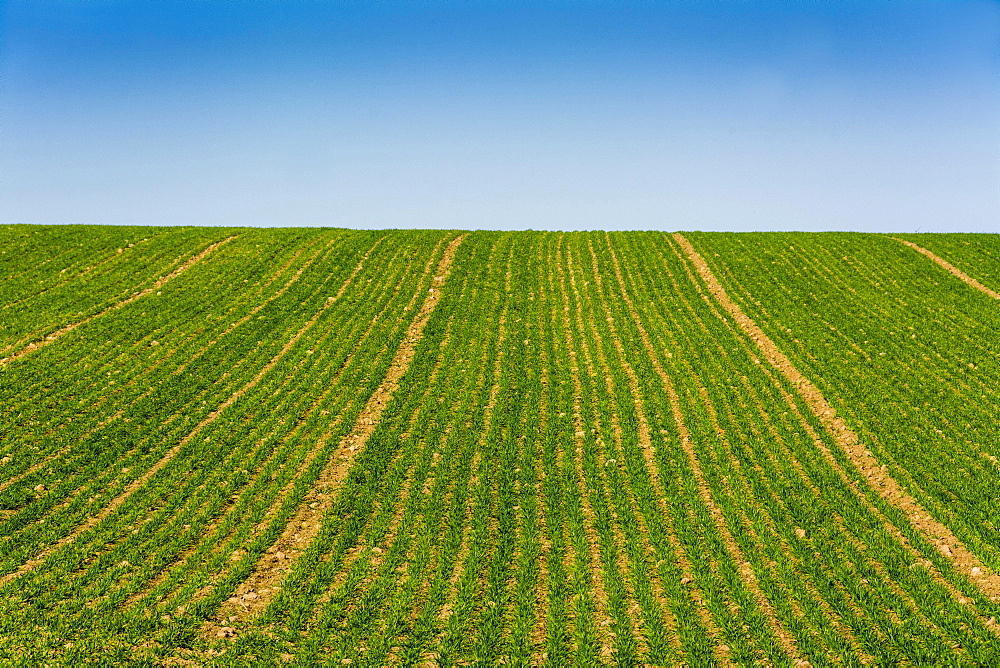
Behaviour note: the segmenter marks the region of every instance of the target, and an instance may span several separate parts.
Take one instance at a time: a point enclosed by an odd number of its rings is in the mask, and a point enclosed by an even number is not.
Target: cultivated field
[[[385,664],[655,665],[1000,664],[1000,236],[980,235],[537,233],[0,226],[0,662],[29,664]]]

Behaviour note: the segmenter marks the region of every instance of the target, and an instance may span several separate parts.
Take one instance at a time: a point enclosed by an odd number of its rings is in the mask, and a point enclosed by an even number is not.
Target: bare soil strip
[[[98,524],[122,506],[133,494],[176,457],[180,450],[204,429],[215,421],[225,410],[259,383],[264,376],[275,367],[305,333],[314,326],[324,312],[343,295],[374,249],[384,236],[366,252],[350,275],[344,282],[335,296],[328,297],[324,304],[261,370],[193,428],[184,438],[141,476],[133,481],[100,512],[92,516],[68,535],[56,542],[14,571],[0,578],[0,587],[28,572],[33,570],[58,549],[73,542],[83,533]],[[201,255],[207,254],[208,248]]]
[[[393,518],[379,538],[379,544],[387,543],[397,535],[404,511],[403,507],[413,491],[412,472],[416,465],[415,461],[406,465],[405,473],[406,479],[405,489],[402,483],[397,496],[387,494],[378,500],[379,507],[373,515],[393,511]],[[348,549],[341,568],[333,582],[317,600],[314,608],[319,609],[329,601],[343,587],[355,562],[364,557],[375,567],[381,562],[372,549],[376,546],[365,547],[363,538],[359,537],[354,546]],[[411,439],[423,406],[434,389],[445,360],[443,352],[450,342],[454,323],[454,313],[446,326],[438,349],[437,356],[416,409],[412,411],[400,438]],[[230,599],[229,603],[248,604],[240,597],[245,593],[249,593],[249,585],[245,583],[236,589],[237,602]],[[393,457],[388,466],[395,467],[402,458],[403,447]],[[260,525],[261,529],[268,523],[274,513],[270,513]],[[272,545],[266,552],[273,554],[277,552],[278,548]],[[329,432],[323,435],[324,444],[330,437]],[[366,585],[372,579],[370,575],[365,581]],[[223,616],[224,608],[217,617]],[[450,426],[445,433],[450,433]],[[230,621],[236,621],[237,616]],[[308,499],[315,498],[307,495]],[[330,556],[325,554],[324,559]],[[291,483],[287,489],[291,489]]]
[[[760,366],[761,372],[772,382],[799,420],[800,424],[833,468],[838,471],[845,482],[867,507],[873,510],[883,522],[898,534],[898,528],[891,525],[888,520],[875,509],[870,499],[858,490],[853,480],[842,469],[838,461],[823,443],[820,437],[812,428],[811,424],[799,411],[794,399],[776,378],[772,369],[767,366]],[[748,378],[743,374],[738,374],[746,394],[751,403],[743,405],[748,409],[752,405],[757,407],[768,431],[767,437],[750,423],[751,429],[757,438],[767,438],[782,445],[785,455],[798,474],[800,481],[814,491],[818,497],[823,495],[812,483],[795,454],[775,427],[767,412],[761,408],[766,404],[759,398],[757,390]],[[806,583],[805,588],[827,612],[827,619],[837,628],[840,635],[855,642],[858,655],[864,658],[865,654],[848,628],[842,628],[836,614],[827,602],[811,584]],[[739,336],[739,330],[736,324],[724,317],[715,305],[710,300],[707,304],[712,314],[723,322],[729,331],[734,333],[743,348],[755,362],[759,362],[755,356],[757,350],[752,343]],[[771,513],[758,500],[751,500],[760,518],[776,537],[780,534]],[[802,564],[801,560],[792,553],[787,541],[779,538],[786,559],[795,564]],[[688,280],[697,283],[694,272],[689,263],[685,263],[685,270]],[[843,587],[838,584],[838,588],[848,598],[855,614],[863,616]],[[770,498],[775,507],[781,507],[784,503],[771,489]],[[745,475],[740,477],[745,487],[743,493],[748,500],[752,499]],[[680,249],[672,248],[674,255],[684,263],[684,257]],[[755,463],[753,469],[762,474],[763,469],[759,463]],[[736,472],[741,469],[738,460],[734,459],[733,465]],[[691,314],[695,313],[688,300],[684,299]],[[727,357],[727,352],[720,347],[720,355]],[[729,411],[731,419],[735,417],[730,406]],[[773,455],[764,455],[774,463]],[[699,288],[698,293],[709,299]],[[707,328],[702,324],[702,331],[708,332]],[[750,531],[756,540],[756,532]],[[698,388],[704,394],[705,388]],[[745,510],[742,517],[747,518]],[[673,284],[678,285],[674,279]]]
[[[799,372],[788,358],[752,319],[748,317],[736,303],[731,300],[703,258],[679,232],[672,236],[684,251],[716,299],[758,346],[767,360],[795,386],[810,409],[874,490],[888,502],[904,512],[914,527],[942,552],[950,560],[957,572],[966,576],[993,601],[1000,601],[1000,575],[990,572],[945,525],[935,519],[880,466],[874,455],[861,444],[858,437],[837,414],[816,386]]]
[[[259,521],[253,531],[254,536],[266,530],[280,511],[284,500],[333,437],[342,420],[345,411],[349,413],[358,400],[352,399],[337,411],[341,414],[330,423],[317,440],[309,447],[282,489],[273,499],[263,518]],[[223,604],[213,617],[202,625],[201,634],[206,637],[235,637],[235,629],[223,625],[240,619],[238,606],[248,607],[255,597],[264,594],[275,595],[279,588],[255,591],[245,580],[236,590],[235,594]],[[327,402],[328,397],[339,390],[338,382],[342,371],[352,366],[354,358],[360,346],[367,340],[377,321],[381,319],[402,288],[403,283],[396,283],[391,296],[385,303],[382,312],[375,316],[364,333],[360,334],[346,360],[325,389],[312,403],[304,415],[306,419]],[[291,569],[285,567],[298,559],[297,551],[303,547],[296,544],[282,552],[277,544],[272,544],[257,561],[256,568],[263,571],[268,562],[276,562],[269,566],[276,578]],[[434,267],[434,262],[440,247],[445,244],[443,238],[434,248],[420,275],[418,285],[422,285]],[[302,503],[314,504],[322,500],[324,495],[315,489],[306,494]],[[188,601],[193,602],[200,600],[212,592],[212,585],[206,585]],[[402,312],[408,312],[416,299],[412,297]],[[387,352],[383,345],[377,357],[378,360]],[[314,345],[322,347],[328,334]],[[220,577],[230,569],[226,568],[213,576]],[[296,534],[294,544],[300,540]],[[354,336],[352,329],[349,338]],[[321,414],[330,412],[324,409]],[[236,560],[230,566],[238,564]]]
[[[371,396],[359,414],[351,431],[340,442],[338,450],[317,480],[316,487],[328,489],[339,485],[346,476],[357,454],[365,445],[380,421],[384,411],[391,401],[414,357],[425,327],[440,299],[441,290],[450,274],[456,251],[467,235],[461,235],[449,243],[438,265],[430,288],[417,314],[404,335],[382,383]],[[277,550],[287,555],[309,543],[318,535],[322,517],[332,504],[335,496],[328,493],[321,501],[301,506],[293,517],[276,543]],[[244,619],[256,616],[267,607],[288,570],[292,569],[294,561],[304,552],[300,551],[295,554],[295,559],[288,558],[280,570],[275,570],[269,560],[262,560],[247,580],[243,589],[258,592],[258,597],[249,601],[250,605],[240,607],[237,614]]]
[[[364,578],[353,589],[353,599],[344,609],[345,615],[354,613],[360,597],[368,592],[377,579],[385,577],[382,565],[399,540],[402,523],[415,495],[422,494],[429,497],[436,475],[436,466],[441,461],[441,452],[446,452],[448,439],[453,430],[452,425],[447,425],[439,442],[433,446],[422,445],[422,439],[409,440],[410,446],[421,449],[409,463],[405,463],[404,480],[395,494],[386,494],[378,500],[379,509],[371,515],[392,513],[392,518],[381,533],[367,532],[368,538],[359,537],[354,546],[348,550],[336,577],[323,594],[316,599],[314,610],[319,611],[337,594],[343,595],[348,590],[351,571],[362,557],[368,560]],[[412,434],[418,427],[421,410],[434,390],[445,360],[444,352],[450,342],[454,320],[454,313],[449,321],[437,352],[437,358],[429,376],[418,408],[412,411],[401,438],[412,439]],[[415,470],[420,466],[419,457],[426,456],[428,446],[437,450],[431,454],[433,468],[418,491]],[[404,447],[399,449],[389,465],[395,467],[403,458]],[[410,564],[414,558],[412,546],[402,560],[404,564]],[[328,553],[323,558],[325,562],[331,558]],[[237,590],[237,594],[244,593],[242,587]],[[455,493],[451,489],[447,499]]]
[[[284,500],[316,458],[320,455],[342,421],[342,412],[307,450],[304,457],[296,464],[297,468],[271,503],[263,518],[257,523],[254,534],[265,531],[279,512]],[[311,416],[325,404],[330,395],[341,389],[338,383],[342,372],[351,367],[359,347],[367,340],[376,324],[383,316],[402,288],[402,283],[397,283],[381,312],[370,322],[368,327],[357,339],[353,348],[337,373],[329,380],[325,390],[311,402],[310,406],[303,415],[303,421]],[[248,588],[245,581],[237,590],[235,595],[218,611],[213,620],[207,621],[202,627],[202,635],[213,637],[233,637],[232,630],[227,627],[221,627],[215,622],[231,617],[228,621],[235,621],[239,618],[228,614],[232,605],[248,605],[251,599],[261,593]],[[268,560],[277,562],[271,567],[275,570],[284,570],[286,555],[273,544],[258,564]],[[418,284],[423,284],[431,270],[439,248],[444,244],[443,240],[435,246],[421,274]],[[193,596],[189,602],[197,601],[210,593],[213,588],[209,585]],[[315,490],[307,494],[303,503],[310,503],[321,498]],[[331,331],[313,345],[322,347],[328,336],[336,335],[337,331]],[[283,440],[288,441],[296,435],[305,423],[304,421]],[[412,297],[403,313],[413,305]],[[354,406],[356,401],[352,399],[346,406]],[[293,554],[299,547],[293,547],[288,549]],[[377,358],[381,358],[385,351],[384,346]],[[225,568],[218,576],[229,571]],[[327,410],[323,409],[320,414],[327,414]],[[212,553],[217,553],[218,548],[214,548]],[[297,367],[290,377],[297,373]],[[244,594],[249,595],[248,599],[243,598]],[[354,336],[352,329],[349,338]]]
[[[961,592],[917,549],[892,520],[873,503],[835,457],[818,433],[814,430],[812,425],[800,411],[793,397],[781,386],[776,384],[787,406],[803,430],[813,442],[817,449],[843,482],[850,489],[869,512],[881,522],[885,529],[920,566],[928,570],[935,582],[947,590],[954,599],[967,606],[973,603]],[[843,533],[852,544],[857,540],[853,532],[844,521],[838,519],[837,523]],[[986,623],[992,632],[1000,634],[1000,627]],[[934,542],[945,556],[949,556],[946,550],[942,549],[942,543]],[[875,565],[873,558],[867,561]],[[894,580],[887,580],[894,584]]]
[[[995,299],[1000,300],[1000,293],[995,292],[934,253],[910,241],[893,237],[889,237],[911,248],[924,255],[956,277],[972,287],[986,294]]]
[[[359,347],[367,340],[375,326],[383,318],[404,285],[389,277],[390,285],[395,285],[389,298],[385,299],[382,311],[373,318],[364,333],[355,334],[362,327],[352,325],[341,331],[334,326],[312,345],[316,348],[322,348],[328,337],[342,335],[356,340],[353,348],[337,372],[326,381],[325,389],[310,403],[309,407],[302,415],[302,422],[282,440],[287,443],[303,428],[307,419],[319,410],[322,415],[328,414],[330,410],[322,409],[330,396],[343,389],[339,384],[341,374],[352,366]],[[284,500],[330,441],[343,419],[344,412],[349,413],[358,401],[352,398],[337,409],[338,417],[329,423],[321,435],[305,451],[304,457],[295,464],[295,468],[283,487],[273,498],[264,516],[255,526],[253,535],[266,531],[280,511]],[[201,630],[203,636],[214,637],[234,637],[233,630],[228,627],[220,627],[221,620],[236,621],[239,616],[229,615],[231,606],[248,604],[251,599],[262,592],[245,589],[248,585],[244,582],[216,614],[213,619],[205,622]],[[266,561],[275,561],[271,569],[280,570],[284,568],[285,553],[278,550],[277,546],[273,545],[259,558],[257,569]],[[417,284],[422,285],[431,271],[439,249],[444,243],[443,239],[433,249]],[[221,578],[233,567],[239,564],[245,552],[237,550],[228,566],[213,574],[213,578]],[[188,604],[199,601],[213,591],[213,585],[208,584],[188,599]],[[303,503],[310,503],[323,497],[314,490],[306,495]],[[388,351],[383,345],[375,359],[381,359]],[[212,536],[201,542],[222,540],[225,536]],[[285,391],[285,384],[274,392],[279,394]],[[210,551],[215,555],[219,554],[219,546]],[[297,367],[289,375],[289,379],[299,371]],[[403,313],[414,303],[412,297]],[[326,359],[324,352],[320,359]]]
[[[208,344],[202,347],[192,356],[171,372],[173,376],[180,374],[220,339],[244,323],[267,304],[284,294],[311,264],[317,259],[324,249],[329,252],[332,242],[311,257],[292,277],[279,291],[270,297],[263,303],[254,308],[252,313],[232,324]],[[73,448],[75,441],[56,453],[47,457],[16,478],[0,485],[0,491],[44,466]],[[126,408],[122,408],[110,417],[103,420],[78,438],[83,438],[112,421],[121,418],[125,413]],[[293,259],[288,262],[265,283],[264,288],[271,286],[282,275],[292,262],[301,253],[300,249],[294,254]],[[220,381],[225,380],[241,368],[248,358],[241,358],[227,371],[220,377]],[[183,413],[174,413],[163,422],[162,426],[166,427]],[[149,396],[155,388],[151,386],[137,401]],[[195,402],[208,391],[207,388],[195,398]],[[69,499],[60,504],[57,508],[69,505]],[[71,493],[74,498],[79,495],[80,489]],[[136,451],[134,447],[125,456],[129,456]],[[345,288],[342,287],[338,298]],[[149,436],[143,442],[148,442]]]
[[[136,293],[129,297],[99,312],[74,323],[65,326],[41,340],[30,343],[16,352],[6,357],[0,359],[0,365],[8,364],[54,342],[82,325],[127,305],[158,290],[163,286],[202,260],[222,245],[238,237],[237,234],[210,245],[181,265],[171,273],[159,279],[149,287]]]
[[[357,537],[353,547],[349,548],[333,581],[317,599],[313,607],[315,615],[337,594],[343,594],[350,586],[354,593],[352,599],[344,608],[345,615],[354,613],[360,597],[380,578],[385,579],[385,574],[381,567],[400,540],[400,530],[407,513],[420,506],[415,496],[429,494],[437,474],[437,464],[441,462],[442,453],[449,452],[448,441],[455,425],[449,424],[444,428],[441,438],[434,444],[427,444],[421,435],[414,437],[414,432],[419,433],[422,410],[431,395],[437,388],[436,384],[447,359],[445,353],[451,342],[455,317],[453,312],[445,327],[435,355],[435,361],[420,398],[402,429],[400,438],[406,440],[414,452],[410,462],[405,461],[405,448],[400,448],[391,458],[387,468],[399,468],[403,478],[394,492],[384,494],[377,500],[378,507],[372,516],[392,514],[391,520],[379,531],[372,531],[371,518],[364,532]],[[366,559],[365,574],[358,583],[350,584],[351,572],[361,558]],[[432,469],[418,482],[421,460],[430,456]],[[411,544],[402,560],[403,565],[412,563],[414,549]],[[237,596],[252,591],[250,582],[244,582],[237,590]],[[328,552],[321,557],[324,562],[333,558]],[[250,603],[243,601],[239,603],[245,607]],[[271,546],[268,551],[275,551],[277,546]],[[404,533],[402,541],[410,536]]]

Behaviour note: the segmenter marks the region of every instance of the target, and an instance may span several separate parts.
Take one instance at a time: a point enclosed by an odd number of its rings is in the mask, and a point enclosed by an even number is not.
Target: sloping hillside
[[[586,233],[0,226],[0,657],[27,664],[105,662],[329,663],[708,664],[948,663],[989,665],[1000,662],[1000,299],[1000,238],[989,235]]]

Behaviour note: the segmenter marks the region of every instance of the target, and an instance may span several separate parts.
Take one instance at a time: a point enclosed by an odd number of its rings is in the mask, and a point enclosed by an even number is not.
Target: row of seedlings
[[[285,324],[292,324],[293,326],[289,328],[289,332],[280,337],[279,344],[281,345],[280,341],[287,341],[297,330],[301,332],[302,322],[296,318],[287,318],[289,311],[294,314],[297,310],[295,301],[279,300],[270,306],[276,307],[273,310],[269,308],[261,312],[267,315],[264,320],[265,324],[269,318],[278,321],[286,321]],[[315,296],[315,301],[320,308],[326,307],[329,303],[329,287],[337,287],[328,285],[330,276],[336,276],[336,272],[331,272],[330,270],[343,264],[336,261],[336,258],[332,258],[334,263],[325,267],[318,267],[314,278],[323,280],[316,280],[316,285],[311,286],[307,286]],[[219,398],[218,396],[212,397],[212,405],[216,407],[222,406],[227,401],[224,396],[228,395],[231,398],[249,385],[260,380],[261,376],[261,371],[259,366],[250,366],[243,370],[242,378],[237,379],[237,385],[230,384],[227,388],[226,394]],[[185,426],[186,431],[167,435],[167,444],[172,440],[176,443],[179,441],[183,442],[186,437],[185,434],[190,435],[195,434],[198,430],[200,425],[206,425],[209,418],[214,419],[213,415],[218,415],[218,413],[209,412],[208,416],[193,426]],[[191,457],[185,453],[174,453],[182,455],[170,470],[178,471],[182,474],[190,474],[191,470],[185,470],[185,465],[184,461]],[[278,351],[275,355],[271,356],[272,362],[283,356],[286,351],[283,349]],[[291,290],[288,295],[293,300],[301,299],[303,297],[295,294],[296,290]],[[237,411],[238,406],[232,410],[222,413],[224,417],[239,413]],[[133,511],[138,504],[132,502],[138,499],[130,499],[129,510]],[[87,551],[83,545],[74,551],[86,555]],[[162,438],[163,429],[155,432],[155,436]],[[268,371],[276,372],[271,374],[263,374],[272,377],[278,372],[274,369],[268,369]],[[397,250],[395,254],[404,256],[405,252]],[[207,452],[212,452],[216,446],[206,448]],[[401,279],[404,273],[401,270],[400,275],[392,278]],[[350,312],[354,310],[347,306],[343,311]],[[231,435],[238,437],[240,432],[236,431]],[[154,428],[160,425],[153,423],[149,427]],[[358,254],[356,251],[353,253],[355,262]],[[120,492],[114,499],[120,499],[122,493]],[[192,450],[194,442],[200,439],[188,439],[192,441]],[[101,545],[101,539],[97,538],[96,543]],[[111,525],[108,529],[113,531],[115,525]],[[162,481],[166,475],[161,475],[159,479]],[[161,483],[157,488],[162,488],[165,486]],[[262,323],[254,323],[259,328]],[[172,451],[176,451],[178,447],[175,445]],[[18,589],[23,591],[24,587],[23,585]],[[119,514],[125,513],[123,509]],[[370,246],[371,240],[366,245]],[[251,381],[246,381],[249,376]],[[288,323],[289,319],[293,322]],[[158,461],[163,462],[162,458]],[[261,362],[265,361],[261,358]],[[135,480],[131,482],[134,484]]]
[[[416,574],[405,575],[407,566],[417,570],[436,555],[435,546],[420,529],[425,512],[438,514],[463,506],[468,498],[468,477],[472,461],[461,442],[477,433],[462,424],[473,419],[472,408],[483,395],[485,351],[454,345],[456,337],[483,337],[484,346],[495,327],[467,328],[458,324],[470,313],[476,313],[478,299],[466,291],[468,274],[493,251],[493,243],[465,244],[459,247],[453,272],[428,323],[409,368],[363,450],[357,456],[314,540],[309,544],[261,620],[273,626],[285,644],[277,646],[252,633],[238,638],[229,656],[235,659],[272,656],[277,651],[294,651],[303,662],[318,656],[374,660],[372,656],[387,656],[393,649],[388,617],[398,619],[402,605],[391,606],[386,599],[407,600],[423,578]],[[450,503],[429,504],[428,496],[450,495]],[[424,561],[412,557],[418,545],[423,547]],[[381,637],[382,645],[371,646]]]
[[[932,262],[895,241],[879,236],[841,235],[833,238],[797,235],[763,249],[760,238],[695,238],[724,282],[732,286],[745,308],[849,420],[890,474],[936,518],[945,524],[994,572],[1000,565],[1000,531],[993,511],[1000,472],[997,462],[1000,430],[994,417],[1000,383],[1000,348],[993,333],[998,326],[995,300],[963,283]],[[771,281],[758,281],[759,266],[748,267],[748,252],[757,252],[773,268]],[[973,573],[959,573],[962,590],[977,588],[966,579]],[[947,567],[948,554],[933,555]]]
[[[929,251],[962,271],[994,292],[1000,292],[1000,237],[996,234],[939,233],[929,234],[908,234],[894,235],[893,238],[913,243]]]
[[[11,234],[0,242],[4,245],[0,251],[0,274],[3,278],[0,288],[0,312],[5,312],[19,304],[79,279],[109,263],[121,260],[121,256],[135,247],[148,242],[150,238],[166,232],[161,228],[114,227],[98,230],[85,226],[25,226],[18,235]]]
[[[316,237],[300,244],[297,237],[288,236],[286,245],[269,244],[270,253],[262,254],[259,244],[235,241],[211,263],[200,268],[191,285],[202,285],[217,299],[184,298],[180,312],[172,299],[175,286],[143,305],[144,327],[103,328],[108,335],[104,340],[87,334],[98,322],[59,342],[59,350],[49,348],[17,361],[5,370],[11,382],[2,386],[4,406],[0,419],[11,422],[11,439],[4,443],[6,481],[0,484],[0,492],[51,457],[66,455],[62,450],[87,443],[101,428],[124,417],[124,408],[148,397],[167,378],[182,376],[190,366],[217,345],[220,339],[239,336],[256,309],[284,293],[301,271],[318,258],[322,246],[334,242]],[[226,370],[202,367],[197,375],[179,379],[173,390],[182,394],[195,381],[212,381]],[[150,317],[147,307],[169,304],[171,309],[154,308]],[[246,277],[241,281],[233,271],[238,265]],[[259,255],[259,263],[251,260],[253,252]]]
[[[133,470],[132,461],[157,460],[163,450],[150,452],[152,441],[169,437],[171,428],[184,433],[212,410],[213,391],[231,393],[223,381],[236,382],[231,372],[252,359],[252,351],[260,346],[256,337],[232,335],[204,351],[208,336],[203,318],[191,318],[206,304],[215,304],[196,291],[185,291],[182,286],[175,291],[167,291],[152,304],[135,303],[131,308],[144,310],[137,315],[126,309],[106,320],[96,320],[66,340],[19,361],[6,370],[10,377],[23,377],[25,391],[34,392],[35,404],[13,386],[11,404],[24,406],[4,417],[16,423],[10,431],[15,466],[32,472],[4,490],[5,506],[11,511],[3,522],[8,549],[20,547],[25,553],[9,552],[9,568],[20,558],[28,559],[36,545],[18,540],[18,533],[42,519],[47,522],[26,532],[42,544],[60,539],[59,526],[47,513],[66,511],[68,501],[76,502],[77,515],[66,518],[68,528],[102,505],[90,489],[111,500],[146,468]],[[216,278],[203,284],[221,289],[236,282],[232,271],[241,263],[226,264],[221,257]],[[265,337],[282,324],[276,318],[272,325],[260,320],[248,324]],[[171,362],[183,365],[190,354],[199,360],[182,373],[174,374]],[[193,286],[209,272],[209,264],[191,278]],[[76,365],[57,362],[62,356],[80,357]],[[160,366],[147,362],[160,356],[173,358]],[[185,348],[179,356],[168,353],[174,345]],[[17,423],[29,409],[33,419]],[[91,411],[84,406],[101,404],[100,409]],[[145,322],[153,331],[139,327],[137,321]],[[241,294],[238,286],[231,293],[235,299]],[[124,477],[118,467],[131,469]]]
[[[2,317],[0,321],[0,357],[10,357],[29,345],[42,342],[62,328],[101,312],[152,285],[209,246],[234,235],[237,231],[214,228],[190,228],[174,233],[153,234],[135,239],[118,248],[103,250],[104,257],[89,259],[90,264],[77,270],[78,275],[71,280],[60,280],[67,274],[57,274],[58,278],[48,284],[39,283],[40,290],[30,293],[22,281],[30,279],[30,273],[9,282],[14,288],[11,295],[4,295]],[[42,241],[22,258],[25,263],[36,261],[44,265],[44,258],[51,252],[46,243]],[[58,269],[68,269],[67,275],[74,271],[72,266]],[[101,239],[104,235],[94,234],[95,239]]]
[[[827,452],[834,445],[794,395],[794,389],[761,364],[747,338],[709,302],[675,247],[633,243],[637,238],[620,238],[624,276],[649,283],[636,285],[633,294],[673,294],[675,299],[655,301],[630,298],[636,309],[650,309],[643,324],[652,345],[645,346],[671,377],[691,439],[693,458],[718,514],[712,518],[715,532],[732,536],[738,550],[724,540],[725,553],[737,557],[737,572],[754,594],[734,601],[741,610],[750,602],[761,610],[756,629],[744,627],[746,641],[788,654],[784,659],[837,660],[920,658],[955,650],[948,622],[960,618],[964,624],[977,624],[977,619],[926,573],[910,569],[914,556],[883,518],[891,509],[872,507],[871,498],[860,498],[849,477],[830,471],[831,462],[814,443],[814,434],[824,438]],[[979,652],[988,651],[988,633],[980,622],[960,638]],[[924,623],[909,633],[897,632],[893,619],[921,616]],[[867,555],[872,544],[885,551],[873,559]],[[948,606],[947,614],[936,615],[936,605]],[[889,642],[879,636],[873,629],[884,630]]]
[[[158,378],[144,378],[139,384],[149,384],[154,391],[125,407],[119,420],[108,425],[91,439],[76,443],[70,453],[53,461],[50,468],[39,472],[49,487],[7,522],[9,526],[5,533],[9,547],[22,550],[22,554],[14,553],[9,567],[61,539],[78,528],[80,521],[96,515],[149,468],[149,463],[164,454],[162,449],[151,451],[150,444],[159,437],[170,438],[169,426],[184,413],[167,414],[173,407],[170,400],[180,400],[176,406],[200,419],[212,410],[201,398],[212,385],[211,381],[227,374],[215,364],[193,369],[195,373],[188,377],[173,378],[169,368],[163,369]],[[142,340],[129,342],[126,337],[145,337],[145,333],[128,327],[116,327],[116,322],[96,322],[81,335],[60,343],[88,353],[86,333],[100,325],[105,330],[95,337],[100,342],[108,336],[106,347],[113,348],[120,346],[126,353],[124,358],[116,360],[119,364],[128,359],[127,353],[145,352],[151,346]],[[195,292],[167,293],[162,303],[171,308],[155,310],[156,316],[148,319],[168,337],[173,325],[192,321],[184,311],[197,310],[200,304],[215,304]],[[227,265],[224,261],[216,265],[219,281],[204,281],[202,285],[219,290],[219,297],[226,297],[225,285],[236,284],[231,297],[238,298],[241,289],[246,290],[233,270],[242,267],[242,263]],[[15,606],[25,593],[15,577],[19,571],[13,571],[4,577],[5,583],[13,578],[5,592],[11,595],[10,603]],[[245,348],[235,350],[228,369],[234,369],[258,343],[247,336],[242,342]],[[200,350],[207,342],[185,337],[190,350]],[[52,513],[77,511],[62,522],[53,521]],[[18,369],[38,363],[38,358],[30,357],[18,362]],[[196,321],[196,333],[205,334],[204,319]],[[193,392],[184,392],[184,385],[202,385]],[[50,349],[37,353],[43,360]],[[34,559],[21,564],[30,566],[38,561]],[[52,419],[60,419],[56,411],[51,411]],[[41,542],[30,542],[41,533]],[[86,373],[80,377],[87,383],[90,379]],[[114,389],[106,382],[105,393]],[[165,392],[163,385],[175,384]],[[53,376],[63,370],[55,367]],[[220,308],[215,315],[224,315]],[[94,421],[102,419],[94,414]],[[138,461],[142,468],[133,466]],[[129,315],[125,310],[119,316]]]

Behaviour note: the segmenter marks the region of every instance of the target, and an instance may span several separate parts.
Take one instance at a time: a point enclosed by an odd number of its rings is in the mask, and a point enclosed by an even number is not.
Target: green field
[[[999,665],[1000,658],[1000,251],[998,235],[806,233],[558,233],[38,226],[0,226],[0,664],[247,664],[788,665]]]

